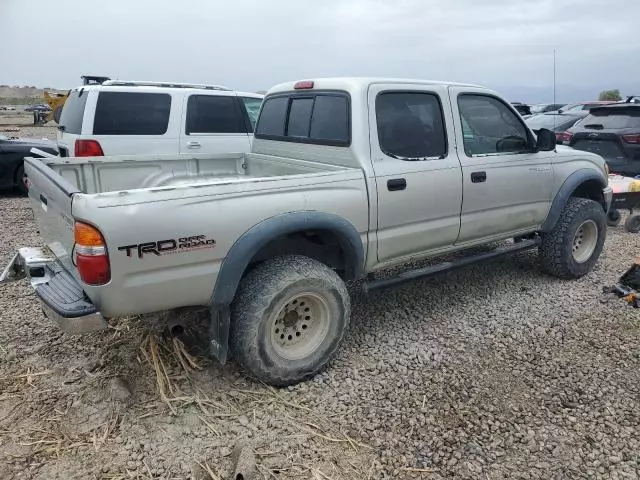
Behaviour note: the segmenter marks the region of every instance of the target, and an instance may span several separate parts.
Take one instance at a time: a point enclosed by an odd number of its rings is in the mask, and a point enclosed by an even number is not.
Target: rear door
[[[181,128],[180,145],[180,153],[206,153],[210,154],[229,153],[241,153],[250,151],[250,142],[249,133],[251,128],[244,105],[234,92],[218,91],[209,93],[204,91],[186,94],[184,101],[184,123]]]
[[[376,179],[378,210],[377,238],[378,244],[378,262],[384,263],[452,246],[458,237],[460,225],[460,212],[462,201],[461,166],[455,150],[453,125],[445,87],[417,85],[373,84],[369,89],[368,97],[371,153]]]

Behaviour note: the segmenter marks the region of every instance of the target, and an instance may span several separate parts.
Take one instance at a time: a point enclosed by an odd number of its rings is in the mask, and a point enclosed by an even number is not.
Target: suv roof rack
[[[187,83],[165,82],[137,81],[111,80],[107,80],[101,84],[107,86],[152,86],[157,87],[180,88],[193,88],[211,90],[230,91],[232,90],[224,86],[216,85],[193,84]]]
[[[83,85],[98,85],[110,80],[110,78],[105,76],[98,76],[84,75],[80,77],[83,81]]]

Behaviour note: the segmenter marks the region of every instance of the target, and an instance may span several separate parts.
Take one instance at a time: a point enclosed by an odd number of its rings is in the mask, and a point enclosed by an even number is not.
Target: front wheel
[[[565,279],[573,279],[581,277],[591,271],[600,256],[606,236],[606,215],[601,205],[592,200],[572,197],[568,201],[552,231],[542,234],[542,243],[539,250],[543,269],[550,274]]]
[[[313,376],[331,359],[340,344],[349,322],[350,312],[350,299],[344,282],[333,270],[321,263],[308,257],[291,255],[267,260],[250,272],[242,281],[233,304],[230,345],[236,360],[259,380],[274,386],[284,386],[294,384]]]

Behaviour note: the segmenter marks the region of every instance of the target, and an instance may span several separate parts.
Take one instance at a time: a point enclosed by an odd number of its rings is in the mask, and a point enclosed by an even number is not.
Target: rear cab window
[[[163,135],[167,132],[171,108],[171,94],[164,93],[127,92],[101,91],[98,95],[94,118],[93,135]]]
[[[85,89],[81,88],[80,89],[71,91],[63,107],[60,119],[60,125],[63,126],[63,133],[78,135],[82,134],[82,126],[86,103],[89,95],[89,91]]]
[[[262,102],[262,98],[248,97],[240,97],[243,104],[249,119],[251,126],[251,131],[252,133],[255,129]]]
[[[313,92],[296,92],[274,95],[265,99],[262,106],[255,133],[256,138],[322,145],[349,146],[351,142],[350,106],[349,97],[346,92],[332,91],[317,91]]]

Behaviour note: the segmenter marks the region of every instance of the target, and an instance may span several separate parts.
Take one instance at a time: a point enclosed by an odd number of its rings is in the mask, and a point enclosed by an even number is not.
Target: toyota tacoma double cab
[[[211,353],[224,363],[229,351],[246,370],[265,383],[282,386],[308,379],[326,365],[339,347],[350,318],[350,300],[346,282],[360,280],[365,289],[385,287],[512,252],[537,248],[545,272],[567,280],[580,277],[591,271],[601,252],[606,234],[606,215],[611,199],[604,159],[594,153],[555,148],[555,133],[544,129],[532,132],[511,104],[492,91],[477,86],[414,80],[335,78],[284,83],[271,89],[261,106],[251,153],[152,155],[27,160],[25,170],[35,219],[46,247],[20,249],[2,274],[2,281],[28,277],[46,314],[65,331],[79,333],[105,328],[107,318],[203,306],[210,310]],[[371,273],[393,266],[493,243],[496,249],[457,254],[456,259],[378,279]]]

